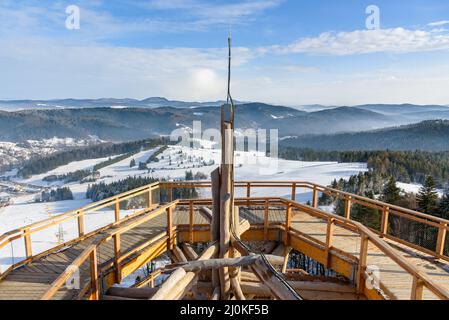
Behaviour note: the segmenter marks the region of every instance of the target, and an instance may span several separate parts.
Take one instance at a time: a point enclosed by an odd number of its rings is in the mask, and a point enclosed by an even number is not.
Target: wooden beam
[[[187,272],[182,268],[177,268],[173,273],[164,283],[155,295],[150,300],[169,300],[182,299],[191,289],[198,278],[198,272]],[[207,248],[199,258],[198,262],[209,259],[214,256],[218,254],[219,247],[217,244],[213,244]]]
[[[212,201],[213,201],[212,210],[211,233],[211,241],[215,242],[220,240],[220,210],[221,206],[220,199],[220,171],[218,168],[211,173]],[[219,270],[212,270],[212,284],[214,288],[219,287],[220,283]]]
[[[174,246],[172,252],[173,250],[173,253],[177,259],[179,263],[184,263],[188,262],[188,260],[182,251],[178,246]]]
[[[259,255],[251,255],[237,258],[218,259],[214,259],[193,261],[171,265],[166,266],[164,270],[170,270],[174,268],[183,268],[187,272],[197,272],[206,270],[219,269],[223,268],[248,266],[253,264],[262,257]],[[284,261],[283,257],[273,256],[268,255],[266,257],[271,264],[278,265],[282,265]]]
[[[126,288],[116,287],[112,287],[107,291],[107,295],[110,296],[121,297],[135,299],[149,299],[159,290],[152,288]]]
[[[199,208],[199,212],[208,222],[212,222],[213,215],[213,211],[210,209],[206,207],[201,207]]]
[[[183,268],[177,268],[164,283],[160,288],[151,298],[151,300],[165,300],[169,296],[171,292],[175,290],[179,282],[180,281],[185,277],[187,273],[186,272]]]
[[[187,243],[183,243],[182,246],[183,251],[188,260],[191,261],[197,260],[199,256],[198,255],[195,251],[190,244]]]
[[[258,259],[255,263],[251,268],[254,272],[259,278],[269,289],[274,297],[280,300],[284,300],[288,301],[295,300],[301,300],[300,296],[282,280],[278,277],[276,273],[272,270],[270,268],[263,259]]]

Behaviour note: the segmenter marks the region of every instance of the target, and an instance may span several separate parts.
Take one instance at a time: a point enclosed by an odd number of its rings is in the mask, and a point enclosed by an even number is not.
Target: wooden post
[[[78,233],[79,237],[80,237],[84,236],[85,232],[84,216],[84,212],[83,211],[79,211],[78,216]]]
[[[345,217],[346,219],[350,219],[351,213],[352,201],[352,197],[350,196],[345,196],[345,207],[344,211]]]
[[[116,198],[115,201],[115,221],[116,223],[120,221],[120,205],[119,198]]]
[[[224,139],[223,152],[224,160],[221,166],[221,180],[220,199],[221,203],[220,214],[220,258],[225,259],[229,257],[230,242],[231,238],[230,232],[231,228],[230,222],[233,215],[232,189],[233,147],[233,132],[231,123],[223,123],[224,131],[223,135]],[[227,300],[229,296],[231,285],[230,283],[229,268],[225,267],[219,270],[221,289],[221,300]]]
[[[220,200],[220,171],[218,168],[212,172],[211,175],[212,196],[213,200],[213,210],[211,226],[211,238],[212,242],[216,242],[220,240],[220,209],[221,205]],[[212,284],[214,288],[220,287],[220,283],[219,272],[218,270],[212,270]]]
[[[32,246],[30,233],[30,229],[28,228],[27,227],[24,231],[24,239],[26,256],[27,258],[31,258],[32,256]]]
[[[315,185],[313,188],[313,203],[312,201],[313,208],[317,208],[318,206],[318,193],[317,188]]]
[[[147,205],[148,203],[148,209],[151,210],[152,208],[152,187],[149,187],[148,194]]]
[[[445,242],[446,242],[447,230],[448,224],[446,223],[441,222],[440,225],[438,234],[438,238],[436,248],[436,256],[440,258],[444,256]]]
[[[99,300],[100,297],[99,292],[98,268],[97,263],[97,252],[96,248],[94,249],[93,249],[90,255],[90,265],[91,285],[91,299],[95,300]]]
[[[413,283],[412,287],[411,300],[423,300],[423,292],[424,286],[423,281],[415,276],[414,278],[413,276]]]
[[[166,209],[167,217],[167,234],[168,238],[167,243],[167,249],[169,250],[173,250],[174,243],[173,242],[173,211],[171,207],[169,207]]]
[[[194,241],[193,235],[194,236],[193,232],[194,220],[194,213],[193,200],[190,200],[189,205],[189,241],[192,245]]]
[[[296,201],[296,193],[297,185],[298,184],[294,183],[292,185],[292,198],[291,196],[292,201]]]
[[[289,203],[287,207],[286,214],[286,221],[284,237],[284,244],[285,246],[289,246],[290,242],[290,239],[289,232],[291,228],[292,210],[292,205]]]
[[[264,237],[265,241],[268,241],[269,231],[269,202],[267,199],[265,202],[264,223]]]
[[[220,235],[219,237],[220,231],[220,209],[221,205],[220,200],[220,171],[218,168],[212,172],[211,175],[212,196],[213,202],[211,228],[211,238],[212,242],[219,241]]]
[[[389,209],[388,205],[383,207],[382,216],[381,233],[380,237],[382,238],[386,236],[388,233],[389,214],[390,207]]]
[[[326,244],[326,267],[329,268],[330,266],[330,251],[333,244],[334,225],[335,219],[334,219],[330,217],[329,216],[327,225]]]
[[[114,263],[116,282],[118,284],[120,284],[122,280],[122,276],[120,263],[121,249],[121,239],[120,234],[116,234],[113,236],[114,246]]]
[[[359,258],[359,262],[357,274],[357,284],[356,282],[357,289],[357,293],[359,294],[363,294],[365,287],[365,276],[364,274],[366,270],[367,264],[368,246],[369,242],[369,238],[364,234],[362,234],[361,237],[360,254]]]

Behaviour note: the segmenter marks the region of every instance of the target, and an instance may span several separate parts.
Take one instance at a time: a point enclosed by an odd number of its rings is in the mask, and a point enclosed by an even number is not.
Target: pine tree
[[[397,186],[397,183],[394,177],[391,177],[383,189],[381,197],[383,201],[390,204],[394,204],[401,199],[400,190]]]
[[[425,185],[421,188],[417,197],[418,203],[418,208],[421,212],[429,214],[435,215],[437,211],[438,194],[435,188],[435,183],[433,177],[428,176],[425,181]]]
[[[135,159],[132,159],[130,163],[130,168],[132,168],[136,166],[136,162]]]

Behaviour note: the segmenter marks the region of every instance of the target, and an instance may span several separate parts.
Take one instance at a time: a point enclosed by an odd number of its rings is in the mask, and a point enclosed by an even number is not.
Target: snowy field
[[[130,168],[130,163],[133,158],[137,165],[141,162],[146,162],[159,148],[141,152],[131,157],[100,170],[101,177],[97,182],[111,183],[129,177],[135,177],[139,176],[179,180],[185,179],[185,172],[190,170],[194,174],[200,172],[208,176],[217,167],[221,157],[220,151],[202,147],[195,149],[177,146],[172,146],[158,156],[159,162],[149,163],[148,170],[140,171],[138,167]],[[259,154],[252,152],[236,152],[236,180],[242,180],[273,181],[277,180],[290,181],[307,181],[325,185],[329,185],[333,179],[347,178],[351,176],[367,170],[364,163],[307,162],[280,160],[274,162]],[[43,174],[33,176],[28,179],[17,179],[16,181],[45,187],[50,186],[68,186],[72,191],[76,200],[46,203],[34,203],[35,195],[30,194],[13,198],[14,204],[0,210],[0,234],[39,221],[82,207],[90,202],[85,196],[88,184],[75,183],[65,184],[61,182],[50,184],[42,180],[46,176],[90,169],[95,165],[108,159],[106,158],[74,162]],[[73,239],[77,236],[77,225],[76,220],[63,223],[61,227],[56,226],[47,230],[41,231],[32,235],[32,245],[33,253],[38,253],[55,246],[59,243]],[[0,268],[4,269],[12,263],[19,261],[24,258],[24,252],[23,239],[18,239],[13,244],[0,250]],[[114,215],[113,208],[106,208],[101,211],[86,216],[86,233],[113,222]],[[272,196],[291,197],[291,190],[279,188],[274,190],[258,189],[252,189],[252,196]],[[307,190],[298,189],[297,199],[303,202],[311,200],[312,194]],[[246,196],[246,190],[237,190],[237,196]],[[123,216],[135,213],[132,211],[121,211]],[[203,197],[209,196],[209,191],[201,190]]]

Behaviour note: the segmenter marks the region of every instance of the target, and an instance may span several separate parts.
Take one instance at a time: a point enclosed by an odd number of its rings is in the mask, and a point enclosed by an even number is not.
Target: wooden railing
[[[52,298],[81,267],[86,261],[90,260],[90,280],[81,290],[79,294],[80,298],[89,293],[89,298],[93,300],[98,300],[100,296],[99,275],[98,269],[97,253],[101,245],[111,240],[114,240],[114,258],[113,269],[115,273],[115,282],[120,284],[122,280],[121,269],[122,262],[135,253],[155,243],[162,241],[167,241],[167,248],[172,247],[173,245],[175,231],[172,223],[173,219],[173,210],[178,204],[177,200],[172,203],[162,206],[139,218],[116,228],[114,228],[105,235],[87,247],[63,273],[52,283],[50,288],[41,298],[41,300],[48,300]],[[163,214],[167,214],[167,221],[166,230],[138,247],[126,253],[122,253],[120,248],[121,236],[122,234],[139,226],[146,222],[156,218]]]
[[[8,269],[0,273],[0,280],[12,270],[30,262],[34,259],[45,255],[60,248],[66,247],[82,240],[111,226],[111,224],[106,225],[90,232],[86,233],[86,228],[85,217],[108,207],[113,207],[114,222],[112,224],[123,222],[131,218],[142,214],[150,210],[154,205],[158,205],[159,201],[153,203],[153,193],[159,190],[159,184],[157,183],[138,188],[124,193],[101,201],[89,204],[81,208],[34,223],[8,232],[0,237],[0,250],[11,244],[17,240],[23,239],[23,243],[25,255],[23,260],[12,264]],[[34,253],[32,247],[32,236],[35,234],[70,221],[76,221],[77,225],[77,234],[72,241],[69,241],[39,253]],[[126,200],[135,198],[142,196],[146,198],[146,205],[141,209],[126,217],[120,217],[121,210],[119,205]]]
[[[361,240],[358,266],[356,281],[358,294],[363,292],[367,277],[365,273],[367,267],[368,249],[369,244],[373,245],[388,258],[401,268],[413,278],[412,290],[410,296],[412,300],[423,300],[423,288],[426,288],[434,294],[440,299],[449,300],[449,291],[434,281],[427,275],[421,272],[411,263],[396,251],[377,234],[360,223],[349,219],[325,212],[318,209],[301,204],[288,199],[280,199],[284,202],[286,209],[286,215],[285,230],[287,234],[291,232],[292,208],[323,220],[327,222],[326,242],[323,244],[327,253],[334,249],[333,243],[334,237],[334,228],[337,226],[358,234]]]
[[[380,229],[372,231],[380,236],[397,242],[403,244],[439,259],[449,261],[448,248],[447,234],[449,229],[449,220],[444,219],[423,213],[393,205],[380,201],[352,194],[320,185],[308,182],[296,181],[252,181],[248,182],[235,182],[235,188],[246,190],[246,198],[251,198],[251,192],[255,189],[286,189],[286,193],[291,194],[291,200],[295,201],[299,190],[303,189],[311,193],[311,206],[318,209],[318,203],[319,195],[324,193],[344,201],[344,217],[352,221],[351,210],[354,204],[381,211],[380,224]],[[423,226],[435,228],[436,240],[435,248],[431,249],[410,241],[403,239],[396,235],[391,234],[391,229],[389,226],[393,217],[401,218],[413,222],[417,223]],[[189,188],[211,188],[210,182],[167,182],[161,184],[161,188],[166,189],[170,195],[172,189]]]

